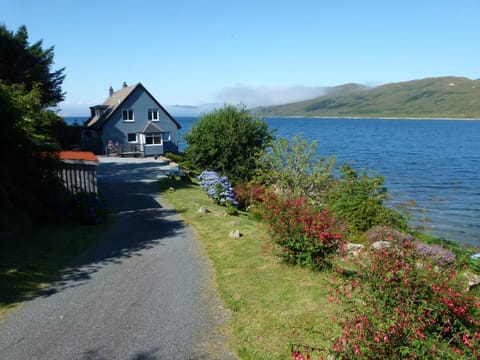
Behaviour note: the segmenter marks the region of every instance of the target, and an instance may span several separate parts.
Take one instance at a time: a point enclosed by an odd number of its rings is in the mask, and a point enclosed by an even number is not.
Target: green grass
[[[316,273],[306,269],[296,268],[282,264],[265,246],[270,241],[263,225],[241,212],[238,216],[227,216],[225,207],[216,206],[196,184],[183,180],[161,179],[160,184],[165,196],[171,205],[182,212],[184,219],[193,227],[204,246],[214,266],[220,294],[227,308],[231,310],[231,348],[241,359],[285,359],[291,357],[289,343],[297,343],[314,345],[319,348],[329,348],[333,338],[339,335],[339,328],[331,321],[332,317],[339,315],[342,309],[337,305],[328,302],[330,288],[331,272]],[[243,235],[239,238],[229,238],[229,232],[237,228]],[[312,328],[319,330],[319,334],[316,339],[308,338],[313,333],[305,330]],[[210,213],[199,213],[198,209],[205,204]],[[171,186],[176,191],[168,191]]]
[[[98,242],[109,227],[109,223],[93,226],[73,224],[34,226],[24,229],[20,229],[7,235],[0,236],[0,321],[6,316],[8,312],[18,306],[21,302],[35,297],[52,281],[56,279],[62,271],[68,269],[74,259],[80,254]]]

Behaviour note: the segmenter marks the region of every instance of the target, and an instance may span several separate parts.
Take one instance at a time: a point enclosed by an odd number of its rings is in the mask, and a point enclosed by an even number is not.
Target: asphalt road
[[[226,339],[224,332],[228,317],[216,292],[208,262],[201,246],[179,216],[158,202],[154,180],[166,170],[154,159],[136,161],[105,158],[98,167],[99,190],[108,201],[110,208],[117,212],[118,220],[100,245],[79,259],[78,265],[66,272],[60,280],[42,294],[14,311],[0,326],[0,360],[54,359],[125,359],[129,360],[178,359],[235,359],[225,347]]]

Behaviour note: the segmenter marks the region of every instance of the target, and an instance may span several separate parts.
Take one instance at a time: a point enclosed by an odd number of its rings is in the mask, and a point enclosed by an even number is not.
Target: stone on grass
[[[480,285],[480,275],[467,271],[464,274],[468,282],[469,289],[471,289]]]
[[[238,231],[240,230],[232,230],[229,235],[229,237],[234,238],[239,238],[243,235]]]
[[[353,243],[347,243],[346,246],[346,251],[350,254],[354,256],[359,256],[360,252],[365,248],[365,245],[361,244]]]
[[[390,242],[386,241],[376,241],[370,246],[374,249],[377,250],[386,249],[390,248],[391,244]]]
[[[211,211],[205,206],[201,206],[199,210],[197,211],[200,213],[208,213]]]

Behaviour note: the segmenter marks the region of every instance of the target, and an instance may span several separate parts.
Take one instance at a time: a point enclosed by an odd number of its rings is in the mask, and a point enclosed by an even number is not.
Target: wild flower
[[[335,218],[329,213],[328,209],[316,209],[309,205],[305,198],[297,198],[285,197],[274,194],[265,195],[264,201],[261,205],[261,215],[264,222],[272,233],[272,238],[277,247],[280,257],[285,261],[292,264],[318,269],[329,265],[329,258],[342,247],[342,236],[338,230]]]
[[[227,176],[219,176],[216,172],[212,171],[204,170],[199,176],[200,185],[203,190],[205,190],[209,197],[211,197],[217,204],[226,206],[230,206],[235,207],[238,203],[232,186],[229,182]]]
[[[456,260],[454,253],[436,244],[428,244],[418,241],[413,235],[399,231],[399,230],[390,228],[385,226],[376,226],[367,231],[366,238],[371,242],[384,241],[388,241],[400,246],[407,244],[415,244],[416,250],[419,256],[423,259],[433,260],[440,266],[453,264]]]
[[[341,358],[353,358],[357,356],[374,359],[435,358],[478,358],[480,354],[480,343],[477,337],[480,312],[476,305],[478,300],[475,295],[465,290],[465,284],[459,280],[455,271],[450,270],[439,271],[434,259],[427,257],[422,259],[424,266],[416,266],[420,257],[416,243],[405,242],[403,246],[371,250],[369,259],[363,263],[358,275],[361,280],[359,284],[353,285],[353,281],[345,279],[333,293],[340,298],[351,314],[340,320],[342,334],[332,343],[332,352]]]
[[[446,249],[439,245],[435,244],[428,244],[420,242],[416,242],[416,247],[418,254],[423,258],[427,257],[435,260],[438,265],[444,265],[451,264],[455,263],[456,259],[455,255],[451,251]]]

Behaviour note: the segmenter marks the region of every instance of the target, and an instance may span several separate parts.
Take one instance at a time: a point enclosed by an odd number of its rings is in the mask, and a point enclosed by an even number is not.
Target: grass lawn
[[[241,359],[285,359],[291,357],[289,343],[296,343],[314,345],[319,348],[330,348],[333,338],[339,335],[340,329],[332,318],[339,315],[342,310],[340,306],[328,301],[332,273],[327,272],[317,273],[304,269],[295,268],[282,264],[268,249],[269,237],[261,223],[241,212],[238,216],[227,216],[225,207],[216,206],[197,184],[183,180],[161,179],[160,185],[165,196],[171,205],[181,212],[183,217],[195,230],[214,265],[220,293],[227,308],[231,309],[231,348]],[[317,339],[308,338],[306,329],[318,329]],[[239,238],[229,238],[229,232],[237,228],[243,236]],[[200,206],[206,206],[210,213],[198,213]],[[167,191],[172,186],[176,191]]]
[[[37,226],[17,230],[11,234],[0,237],[0,321],[13,309],[23,301],[35,297],[48,283],[56,278],[62,270],[67,269],[74,259],[80,254],[98,242],[109,227],[109,223],[93,226],[89,225],[70,224]]]

